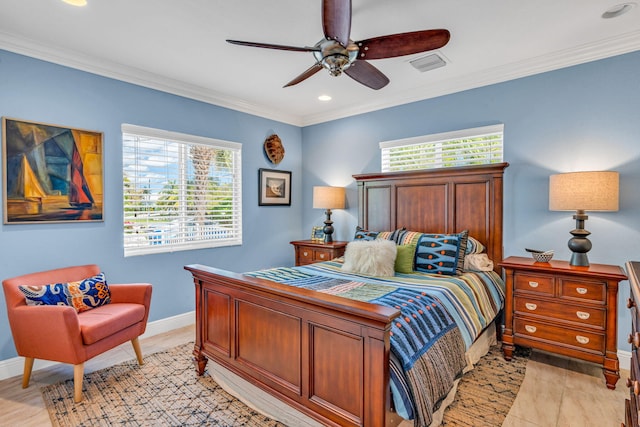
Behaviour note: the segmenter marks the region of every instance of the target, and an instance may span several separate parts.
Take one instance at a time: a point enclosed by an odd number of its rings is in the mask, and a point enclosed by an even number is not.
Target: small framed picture
[[[259,206],[291,206],[291,172],[267,169],[259,169]]]
[[[315,226],[312,228],[311,239],[313,241],[321,242],[324,241],[325,233],[324,235],[323,228],[325,227],[319,226]]]

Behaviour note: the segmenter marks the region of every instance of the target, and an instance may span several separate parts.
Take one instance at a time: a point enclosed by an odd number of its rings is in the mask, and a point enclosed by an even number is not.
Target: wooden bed
[[[346,426],[393,426],[402,420],[392,411],[389,384],[390,323],[400,313],[394,309],[280,284],[202,265],[189,265],[184,268],[192,273],[195,285],[196,305],[196,337],[194,351],[198,374],[202,375],[210,359],[325,425]],[[360,226],[373,230],[392,230],[403,227],[413,231],[451,233],[469,229],[469,234],[482,242],[495,265],[502,260],[502,229],[503,173],[508,164],[502,164],[413,172],[354,175],[358,185]]]

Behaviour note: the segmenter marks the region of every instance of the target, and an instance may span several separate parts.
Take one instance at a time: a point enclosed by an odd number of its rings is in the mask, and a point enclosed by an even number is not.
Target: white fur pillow
[[[342,267],[342,271],[372,276],[394,276],[394,267],[397,251],[395,242],[390,240],[382,239],[376,239],[370,241],[360,240],[351,242],[347,245],[344,256],[344,263]]]

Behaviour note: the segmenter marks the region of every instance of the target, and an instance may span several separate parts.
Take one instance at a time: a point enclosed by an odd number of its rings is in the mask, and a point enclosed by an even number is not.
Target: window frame
[[[465,166],[479,164],[491,164],[503,162],[504,152],[504,124],[486,126],[453,131],[395,140],[379,142],[379,147],[381,151],[381,172],[393,172]],[[442,146],[447,143],[455,144],[462,140],[480,138],[500,134],[498,155],[494,155],[490,149],[483,153],[489,156],[488,161],[478,161],[477,159],[455,160],[446,163],[455,163],[449,167],[442,159]],[[423,145],[433,145],[433,152],[429,152],[424,156],[433,158],[431,160],[423,159],[423,163],[416,163],[419,167],[397,168],[392,165],[393,149],[422,146]],[[460,156],[469,156],[469,149],[461,149],[459,153],[455,151]],[[476,148],[484,146],[487,144],[479,144]]]
[[[199,136],[128,124],[121,124],[122,140],[123,181],[122,183],[123,245],[124,257],[207,248],[242,245],[242,144],[238,143]],[[175,168],[163,176],[154,179],[154,183],[168,185],[175,179],[179,201],[177,218],[172,208],[159,211],[159,216],[166,219],[155,222],[161,230],[159,240],[150,241],[150,211],[141,213],[148,215],[146,220],[137,221],[142,225],[137,230],[143,230],[142,236],[132,237],[134,233],[128,232],[127,225],[131,218],[128,214],[127,207],[139,208],[135,203],[128,204],[127,196],[132,197],[139,193],[141,188],[140,179],[143,175],[138,166],[142,156],[148,156],[151,152],[142,150],[140,139],[147,139],[159,147],[175,144],[177,155]],[[188,153],[192,145],[207,146],[229,151],[231,160],[229,169],[222,172],[231,179],[230,186],[224,190],[231,193],[230,228],[225,227],[205,216],[207,224],[197,223],[188,230],[193,210],[187,210],[186,201],[199,190],[193,188],[195,173],[188,174],[191,163]],[[128,191],[126,177],[134,181],[135,191]],[[168,244],[164,235],[170,231],[178,236],[173,236]],[[169,164],[174,158],[165,153],[162,160]],[[133,174],[128,174],[126,169],[130,166],[135,169]],[[207,180],[212,178],[211,164],[207,174]],[[135,142],[127,141],[127,138],[136,138]],[[134,160],[129,162],[127,156],[133,156]]]

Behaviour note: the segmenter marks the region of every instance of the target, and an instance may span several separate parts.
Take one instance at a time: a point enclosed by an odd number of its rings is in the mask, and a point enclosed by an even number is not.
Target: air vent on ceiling
[[[436,53],[433,53],[426,56],[410,61],[410,64],[420,72],[424,72],[445,66],[446,64],[445,60],[441,56]]]

